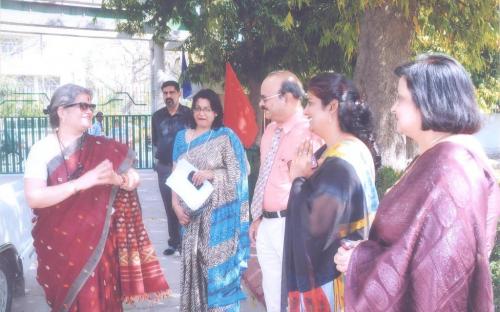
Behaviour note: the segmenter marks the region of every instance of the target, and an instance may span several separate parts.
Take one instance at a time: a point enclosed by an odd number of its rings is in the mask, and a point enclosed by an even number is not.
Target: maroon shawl
[[[353,252],[346,276],[345,298],[347,311],[493,311],[492,281],[488,261],[487,241],[489,235],[486,224],[488,211],[499,211],[500,202],[489,201],[489,197],[498,192],[498,187],[491,172],[478,156],[461,145],[449,142],[444,142],[434,146],[419,157],[400,180],[383,198],[372,226],[369,240],[362,243]]]
[[[149,293],[160,295],[167,293],[168,287],[149,239],[143,225],[136,191],[129,192],[107,185],[103,185],[79,192],[58,204],[44,209],[35,209],[36,216],[33,231],[34,244],[38,258],[37,278],[45,291],[48,303],[54,311],[65,311],[69,310],[88,279],[92,276],[107,246],[117,246],[115,264],[119,268],[118,285],[111,285],[121,290],[121,300],[131,300],[135,298],[145,297]],[[70,155],[65,167],[62,156],[55,157],[48,165],[48,186],[67,182],[67,174],[75,171],[79,161],[83,166],[82,174],[94,168],[105,159],[111,160],[115,171],[121,173],[126,171],[132,166],[135,159],[134,153],[125,145],[102,137],[86,136],[81,148],[78,140],[64,151],[66,155]],[[108,239],[115,239],[115,243],[107,244]]]

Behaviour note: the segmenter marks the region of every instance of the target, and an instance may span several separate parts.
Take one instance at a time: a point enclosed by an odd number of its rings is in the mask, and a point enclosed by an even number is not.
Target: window
[[[59,86],[60,82],[60,78],[55,76],[43,76],[45,77],[40,77],[38,78],[39,84],[38,82],[39,89],[44,91],[45,92],[51,93]]]
[[[0,50],[2,55],[13,55],[21,52],[22,50],[22,42],[20,38],[0,38]]]

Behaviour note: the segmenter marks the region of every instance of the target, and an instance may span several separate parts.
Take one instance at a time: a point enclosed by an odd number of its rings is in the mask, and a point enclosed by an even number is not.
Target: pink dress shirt
[[[263,206],[263,210],[272,212],[286,209],[292,182],[289,176],[288,161],[294,159],[298,147],[306,139],[312,138],[314,142],[313,146],[315,151],[320,147],[321,141],[317,136],[313,135],[309,129],[309,121],[304,115],[301,107],[289,120],[282,124],[272,122],[267,126],[261,140],[260,153],[260,160],[262,165],[271,146],[273,136],[277,127],[283,128],[276,157],[273,163],[264,191]]]

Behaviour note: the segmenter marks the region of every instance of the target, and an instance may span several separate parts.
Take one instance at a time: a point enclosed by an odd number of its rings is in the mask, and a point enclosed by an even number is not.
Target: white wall
[[[483,127],[480,132],[477,133],[476,136],[482,145],[489,157],[500,159],[500,113],[493,114],[484,116],[484,122]]]

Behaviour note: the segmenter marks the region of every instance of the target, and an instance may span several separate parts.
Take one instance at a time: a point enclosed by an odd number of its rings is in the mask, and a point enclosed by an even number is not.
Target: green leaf
[[[291,30],[293,26],[294,22],[293,16],[292,15],[290,11],[289,11],[284,21],[283,22],[283,26],[285,29],[286,30]]]

